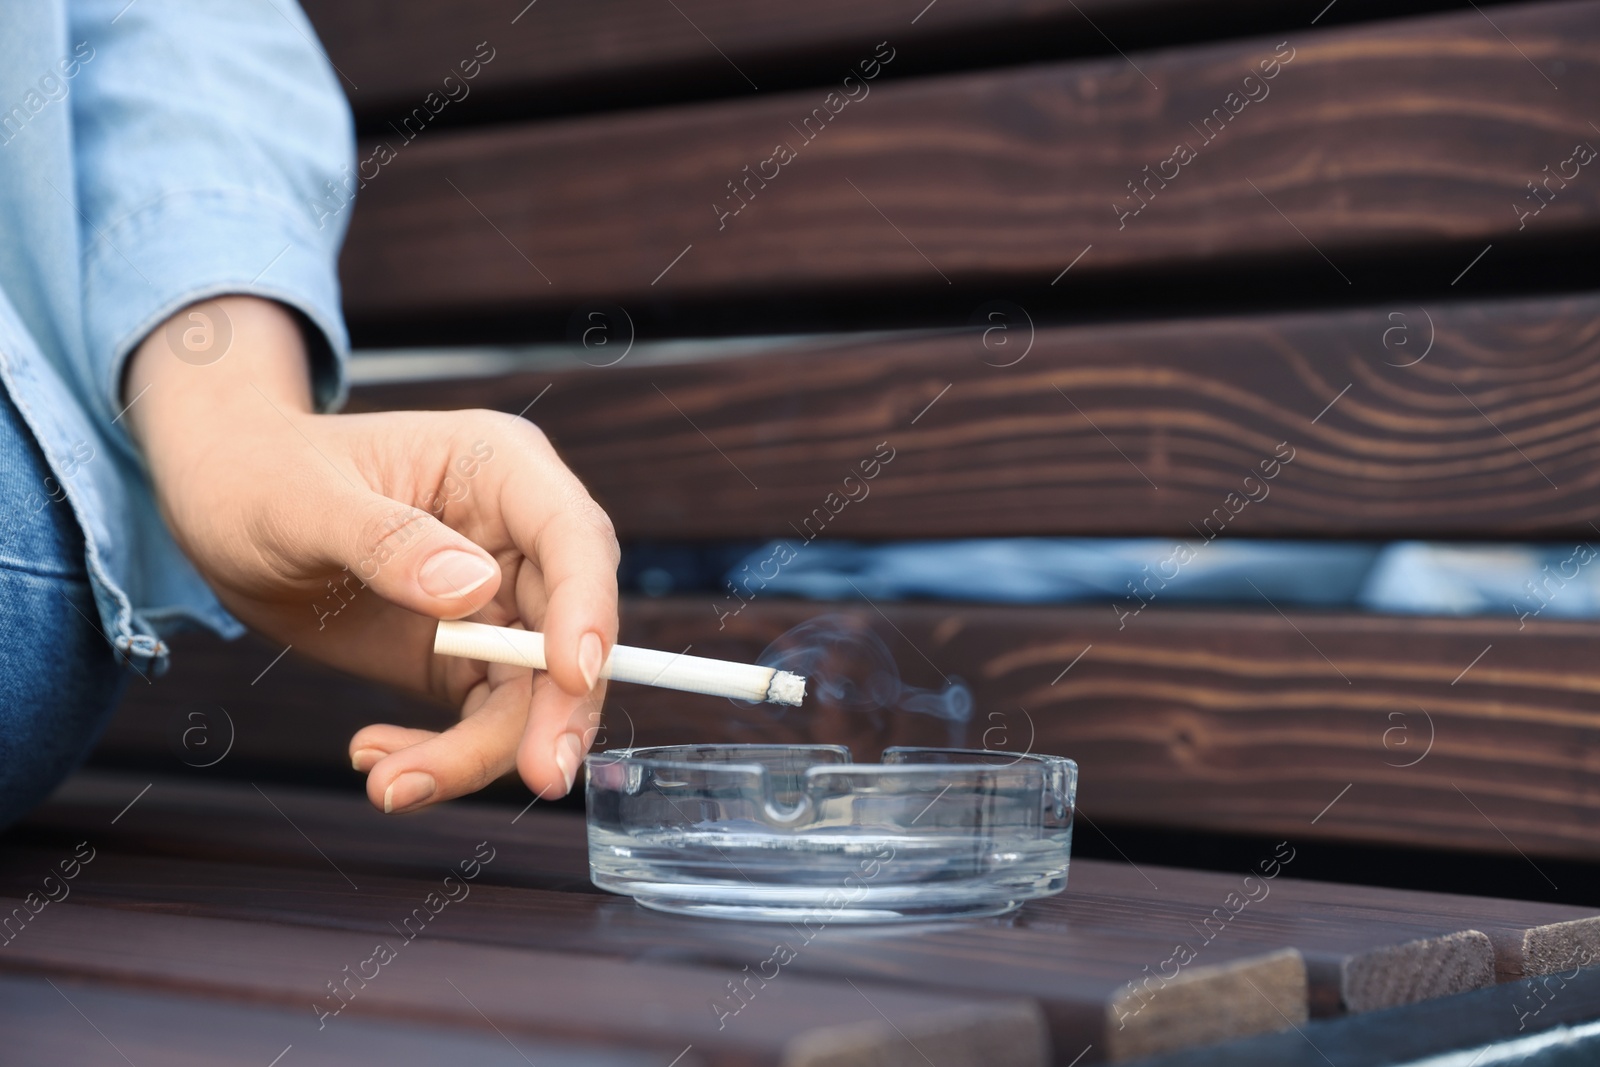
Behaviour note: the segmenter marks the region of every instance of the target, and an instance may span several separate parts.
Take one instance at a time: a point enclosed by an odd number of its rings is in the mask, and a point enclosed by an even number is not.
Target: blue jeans
[[[63,491],[7,392],[0,388],[0,695],[0,827],[12,823],[44,799],[87,755],[116,705],[127,672],[98,626],[99,616],[86,572],[84,539]]]

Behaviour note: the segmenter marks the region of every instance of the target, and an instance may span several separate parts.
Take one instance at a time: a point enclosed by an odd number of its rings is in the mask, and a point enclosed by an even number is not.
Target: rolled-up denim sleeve
[[[123,408],[119,390],[124,360],[150,331],[187,304],[224,293],[259,295],[292,306],[309,322],[316,401],[323,411],[343,403],[348,340],[340,311],[336,260],[351,209],[353,146],[352,118],[336,73],[295,0],[71,0],[72,39],[88,42],[95,54],[80,67],[72,97],[79,205],[83,221],[84,383],[108,422]]]

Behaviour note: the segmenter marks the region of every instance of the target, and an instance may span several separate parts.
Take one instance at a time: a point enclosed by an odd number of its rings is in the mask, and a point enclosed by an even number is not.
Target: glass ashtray
[[[1077,775],[1076,763],[1062,757],[979,750],[897,747],[886,749],[880,764],[855,764],[845,747],[821,745],[688,745],[625,749],[586,757],[589,854],[592,882],[602,889],[633,897],[646,907],[676,913],[764,921],[877,922],[999,915],[1027,900],[1060,892],[1066,884]]]

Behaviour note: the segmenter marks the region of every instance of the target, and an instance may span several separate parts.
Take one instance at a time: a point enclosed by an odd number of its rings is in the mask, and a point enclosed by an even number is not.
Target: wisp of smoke
[[[831,706],[848,712],[865,713],[878,725],[883,712],[907,712],[945,720],[951,744],[960,744],[974,707],[970,689],[961,679],[947,677],[944,689],[921,688],[904,683],[890,649],[871,628],[856,618],[839,613],[815,617],[794,627],[770,644],[757,662],[807,677],[807,705]]]

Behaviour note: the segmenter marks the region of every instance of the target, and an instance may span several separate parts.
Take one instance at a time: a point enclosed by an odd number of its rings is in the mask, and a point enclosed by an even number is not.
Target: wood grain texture
[[[1293,947],[1306,959],[1313,1013],[1368,1010],[1473,988],[1499,977],[1502,981],[1569,968],[1600,926],[1594,912],[1578,907],[1323,883],[1290,877],[1295,851],[1292,845],[1263,860],[1247,885],[1236,875],[1075,859],[1066,893],[1031,903],[1017,916],[982,924],[987,928],[1032,930],[1046,943],[1064,930],[1154,935],[1162,945],[1161,960],[1137,960],[1158,967],[1175,939],[1270,950]],[[275,786],[272,812],[260,795],[243,786],[162,778],[112,830],[106,824],[146,782],[132,775],[86,772],[77,776],[12,835],[13,848],[58,848],[91,834],[106,851],[293,868],[296,890],[343,893],[327,859],[367,883],[431,875],[480,839],[504,842],[503,855],[480,875],[480,884],[518,893],[587,888],[588,862],[583,820],[574,814],[535,810],[520,814],[493,806],[452,804],[400,820],[380,816],[358,795]],[[207,889],[206,867],[181,879],[154,880],[158,892],[182,881],[186,900],[248,908],[279,899],[275,892],[245,902],[216,896]],[[85,891],[137,896],[136,878],[119,876],[110,887],[85,886]],[[286,833],[292,821],[326,853],[326,859]],[[976,973],[955,973],[931,981],[975,981]],[[652,918],[651,937],[677,921]],[[576,915],[589,906],[567,900],[562,913]],[[327,912],[328,903],[313,901],[301,910]],[[1024,964],[1035,952],[1024,947],[1017,954]],[[623,943],[636,935],[624,922]],[[610,935],[596,934],[596,952]],[[1530,956],[1523,945],[1543,946]]]
[[[1308,914],[1229,926],[1215,946],[1194,933],[1224,899],[1170,890],[1158,900],[1117,908],[1091,889],[1099,864],[1083,860],[1091,884],[1008,918],[927,927],[783,929],[661,917],[620,898],[483,884],[472,887],[471,908],[452,910],[428,931],[455,940],[629,959],[651,959],[726,967],[735,980],[774,954],[774,939],[796,948],[797,956],[783,969],[825,977],[868,977],[900,986],[1032,997],[1041,1003],[1057,1047],[1135,1048],[1184,1047],[1276,1028],[1274,1006],[1299,1023],[1310,1005],[1336,1015],[1354,992],[1353,1010],[1370,1010],[1478,987],[1493,982],[1492,950],[1482,933],[1440,934],[1441,922],[1402,924],[1357,913],[1329,918]],[[330,870],[282,869],[236,862],[120,855],[107,848],[97,855],[94,877],[75,884],[74,900],[100,905],[387,932],[386,919],[405,915],[434,885],[363,873],[355,890]],[[24,894],[55,854],[43,843],[0,853],[0,889]],[[1174,959],[1174,938],[1198,947],[1196,959],[1176,972],[1179,984],[1160,974]],[[167,849],[204,857],[196,842],[176,835]],[[1239,997],[1240,968],[1263,992]]]
[[[470,1064],[474,1067],[525,1067],[530,1060],[542,1067],[663,1067],[659,1055],[555,1043],[520,1034],[515,1047],[491,1031],[437,1025],[423,1026],[402,1020],[349,1018],[319,1032],[315,1018],[301,1007],[232,1003],[199,997],[149,993],[73,979],[0,976],[0,1036],[9,1063],[95,1065],[127,1062],[144,1067],[266,1067],[277,1056],[302,1067],[435,1067],[442,1063]],[[676,1067],[700,1067],[704,1062],[690,1053]]]
[[[1517,934],[1513,932],[1504,937],[1501,945],[1497,946],[1497,957],[1502,960],[1502,980],[1513,980],[1559,973],[1578,966],[1591,966],[1600,961],[1600,920],[1588,918],[1562,922],[1555,922]]]
[[[569,893],[601,893],[590,883],[585,839],[572,814],[541,819],[516,807],[462,803],[433,808],[399,820],[385,817],[366,802],[354,773],[345,792],[283,785],[209,781],[200,778],[89,771],[70,778],[47,803],[36,809],[8,840],[21,845],[43,836],[55,847],[92,837],[96,848],[143,856],[199,857],[218,862],[252,863],[339,879],[336,868],[355,878],[432,878],[454,868],[479,842],[490,841],[500,854],[479,876],[482,883]]]
[[[1104,47],[1085,15],[1110,31],[1146,20],[1194,19],[1196,5],[1172,0],[1087,0],[1076,6],[1063,0],[941,0],[918,16],[916,6],[821,0],[799,9],[772,2],[738,4],[723,0],[676,0],[676,7],[642,0],[613,0],[603,5],[543,1],[522,11],[485,0],[452,3],[307,0],[302,4],[342,76],[352,104],[361,116],[420,105],[428,92],[443,92],[442,79],[473,53],[479,41],[489,42],[495,56],[468,85],[470,92],[522,99],[557,93],[569,107],[580,107],[585,97],[615,92],[620,81],[641,101],[652,91],[691,83],[706,92],[745,96],[775,68],[804,70],[826,80],[841,76],[886,35],[905,48],[948,53],[956,42],[984,32],[1016,37],[1052,30],[1066,47]]]
[[[1313,1012],[1322,1015],[1392,1006],[1488,984],[1553,973],[1593,958],[1600,918],[1596,909],[1453,893],[1421,892],[1281,877],[1271,881],[1259,905],[1245,904],[1227,925],[1228,936],[1273,937],[1304,947],[1313,994]],[[1242,894],[1240,876],[1149,865],[1141,866],[1086,860],[1074,864],[1072,886],[1062,899],[1081,923],[1117,922],[1118,912],[1137,911],[1147,924],[1160,917],[1174,921],[1194,921],[1194,913],[1184,907],[1196,901],[1224,901],[1228,892]],[[1479,971],[1484,945],[1493,945],[1493,975]],[[1038,910],[1048,914],[1056,905],[1051,902]],[[1440,939],[1439,931],[1457,932]]]
[[[1600,724],[1591,707],[1600,677],[1590,665],[1600,623],[1535,621],[1420,618],[1251,610],[1163,610],[1156,604],[1123,623],[1106,607],[1028,608],[887,604],[843,609],[883,633],[911,683],[942,684],[934,669],[971,683],[980,717],[954,732],[926,716],[869,717],[816,705],[800,716],[742,707],[711,698],[618,685],[608,695],[607,744],[816,741],[851,744],[862,759],[890,744],[984,744],[1067,754],[1082,766],[1082,803],[1096,822],[1178,827],[1593,860],[1600,855],[1595,764]],[[288,660],[278,666],[280,690],[265,700],[244,680],[211,685],[249,673],[226,668],[233,648],[211,640],[209,654],[221,664],[196,673],[209,681],[182,697],[198,707],[226,706],[262,745],[334,771],[344,766],[352,728],[382,718],[382,709],[328,704],[319,668],[303,672]],[[837,605],[759,600],[719,628],[715,601],[676,599],[625,603],[622,641],[643,647],[684,648],[712,657],[751,660],[784,631]],[[168,749],[174,700],[136,687],[101,745],[105,758],[161,754],[180,772],[180,754]],[[177,666],[164,682],[176,694],[185,684],[182,647]],[[1064,676],[1061,671],[1091,644],[1093,648]]]
[[[1592,1022],[1600,1013],[1600,968],[1589,967],[1566,975],[1547,990],[1542,984],[1522,981],[1379,1013],[1310,1022],[1299,1031],[1263,1037],[1139,1061],[1136,1067],[1326,1067],[1330,1062],[1342,1067],[1376,1067],[1425,1062],[1452,1051],[1465,1050],[1460,1062],[1470,1062],[1481,1046],[1544,1034],[1556,1037],[1545,1050],[1512,1061],[1542,1067],[1593,1062],[1600,1049],[1600,1036],[1588,1032],[1556,1036],[1550,1032]],[[1493,1062],[1493,1055],[1483,1055],[1483,1063]]]
[[[778,537],[802,547],[810,537],[849,538],[1056,535],[1169,535],[1200,545],[1215,536],[1591,538],[1600,506],[1600,298],[1583,297],[1039,330],[1012,313],[1001,333],[968,332],[848,342],[824,339],[742,358],[677,365],[578,369],[571,372],[372,386],[356,391],[353,409],[487,407],[530,412],[609,513],[624,538]]]
[[[731,1029],[760,1018],[756,1009],[775,972],[959,996],[1022,998],[1039,1002],[1056,1048],[1094,1046],[1113,1059],[1272,1031],[1306,1018],[1305,966],[1292,948],[1245,939],[1215,946],[1174,980],[1135,998],[1128,985],[1173,953],[1165,935],[1141,926],[1015,929],[1007,920],[870,928],[823,923],[808,927],[733,923],[660,916],[616,897],[476,884],[426,926],[427,937],[581,956],[715,968],[720,978],[701,988],[707,1009]],[[74,900],[108,906],[392,934],[389,924],[409,914],[439,882],[361,875],[357,889],[326,870],[319,875],[244,864],[118,855],[105,848],[75,886]],[[48,849],[31,849],[0,857],[0,879],[10,892],[22,891],[39,868],[48,869]],[[792,951],[787,963],[769,964],[781,943]],[[750,976],[745,1007],[732,992]],[[1247,996],[1246,980],[1260,990]]]
[[[1327,264],[1329,293],[1347,290],[1340,259],[1448,244],[1470,255],[1487,242],[1514,238],[1527,185],[1596,137],[1583,103],[1600,92],[1600,7],[1589,1],[1508,6],[1490,23],[1476,10],[1356,28],[1299,31],[1282,48],[1287,62],[1268,83],[1242,81],[1275,56],[1280,37],[1141,54],[1138,70],[1121,57],[895,82],[884,77],[857,104],[825,104],[827,89],[468,133],[441,130],[408,144],[362,189],[343,262],[346,309],[356,320],[514,309],[599,296],[621,299],[801,291],[858,292],[864,286],[944,290],[948,283],[1049,282],[1091,244],[1075,272],[1291,260]],[[1582,176],[1558,189],[1527,230],[1570,235],[1600,226],[1600,182]],[[1138,199],[1129,187],[1148,167],[1175,177]],[[748,166],[771,177],[740,198],[729,189]],[[1186,165],[1167,163],[1181,142],[1195,155]],[[763,166],[781,142],[795,158]],[[797,130],[819,109],[812,141]]]
[[[706,1064],[807,1066],[824,1061],[790,1053],[789,1043],[821,1030],[847,1042],[851,1054],[862,1057],[892,1057],[906,1041],[949,1042],[952,1050],[962,1049],[972,1028],[989,1037],[999,1025],[1022,1037],[996,1045],[997,1059],[960,1057],[952,1062],[1043,1067],[1046,1043],[1037,1006],[1024,1000],[907,993],[864,980],[856,986],[793,975],[764,989],[758,1025],[718,1028],[705,991],[720,989],[726,977],[717,970],[646,962],[628,963],[423,938],[389,949],[394,958],[363,984],[350,986],[339,1015],[321,1020],[333,1028],[346,1018],[383,1017],[505,1031],[658,1053],[664,1064],[691,1044]],[[9,972],[62,975],[153,990],[287,1005],[303,1010],[335,995],[324,986],[374,958],[374,937],[369,933],[91,907],[68,901],[45,906],[8,945],[0,967]],[[0,900],[0,912],[9,916],[22,900]]]
[[[981,718],[969,724],[966,740],[1057,753],[1079,761],[1081,809],[1099,821],[1442,847],[1505,854],[1593,859],[1600,854],[1595,766],[1600,724],[1592,708],[1600,677],[1591,666],[1600,624],[1511,620],[1410,618],[1302,612],[1147,609],[1124,624],[1106,607],[1028,609],[906,604],[845,608],[883,634],[909,681],[925,686],[956,675],[970,682]],[[819,740],[851,744],[860,757],[886,744],[949,742],[941,724],[924,716],[870,718],[817,705],[803,715],[780,716],[667,694],[636,694],[617,687],[612,700],[629,711],[641,743],[681,743],[687,740]],[[628,641],[726,658],[752,658],[785,630],[833,606],[779,601],[751,606],[720,629],[711,603],[686,599],[628,604]]]
[[[98,758],[125,765],[130,762],[196,776],[272,774],[302,780],[311,774],[326,782],[355,781],[348,753],[348,740],[363,726],[380,721],[416,728],[445,729],[457,718],[449,709],[421,698],[350,676],[312,660],[300,649],[284,650],[252,634],[233,643],[198,631],[175,639],[184,652],[166,675],[150,678],[148,685],[136,679],[124,690],[124,702],[99,742]]]
[[[1340,985],[1345,1007],[1352,1013],[1384,1009],[1493,985],[1493,952],[1489,938],[1480,931],[1466,931],[1370,950],[1340,963]]]
[[[1376,1010],[1487,986],[1495,981],[1495,958],[1490,936],[1443,916],[1397,912],[1365,898],[1366,889],[1308,884],[1324,890],[1328,902],[1319,908],[1270,903],[1277,884],[1254,873],[1247,884],[1241,878],[1155,867],[1135,869],[1088,859],[1074,865],[1069,892],[1028,909],[1020,921],[1032,929],[1050,930],[1058,923],[1089,929],[1129,927],[1160,933],[1204,959],[1213,944],[1291,945],[1306,961],[1310,1014],[1319,1016]],[[1515,924],[1516,903],[1495,901],[1506,908],[1496,920],[1497,929]],[[1130,892],[1128,873],[1150,881]],[[1259,908],[1249,895],[1260,895]]]

